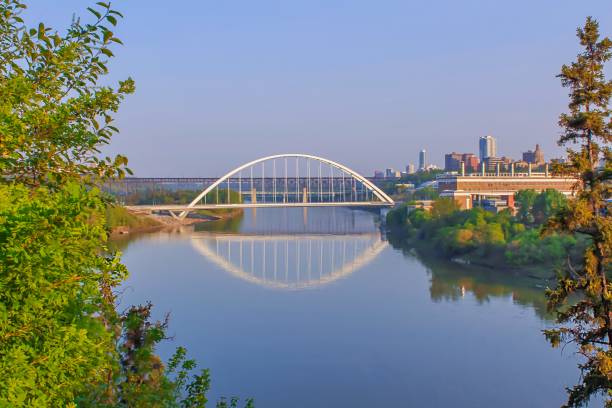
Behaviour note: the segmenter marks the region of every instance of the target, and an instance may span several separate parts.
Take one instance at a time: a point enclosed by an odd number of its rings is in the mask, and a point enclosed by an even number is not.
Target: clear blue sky
[[[215,176],[249,160],[272,153],[295,152],[323,155],[367,174],[386,167],[403,168],[408,162],[417,163],[419,149],[426,148],[431,162],[441,165],[446,151],[477,152],[478,137],[490,133],[497,138],[498,154],[516,157],[539,142],[548,158],[562,154],[555,142],[560,131],[556,125],[558,114],[566,108],[567,94],[555,76],[562,64],[573,60],[578,50],[574,29],[590,14],[599,20],[603,34],[612,35],[612,3],[608,0],[517,0],[511,1],[471,0],[408,1],[322,0],[235,1],[225,0],[139,1],[113,1],[125,17],[116,32],[126,45],[117,49],[111,79],[135,78],[138,91],[123,104],[117,123],[122,131],[107,151],[126,154],[137,176]],[[43,21],[58,28],[67,26],[74,11],[85,16],[86,0],[31,0],[26,17],[29,22]]]

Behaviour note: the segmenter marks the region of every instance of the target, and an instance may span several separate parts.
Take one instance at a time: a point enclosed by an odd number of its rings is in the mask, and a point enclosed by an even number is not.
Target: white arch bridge
[[[140,205],[127,207],[134,210],[147,211],[166,211],[176,218],[181,219],[186,217],[190,211],[205,210],[243,208],[288,207],[386,207],[394,205],[394,201],[378,187],[357,172],[339,163],[321,157],[305,154],[292,153],[268,156],[250,162],[238,167],[224,175],[206,188],[188,204]]]

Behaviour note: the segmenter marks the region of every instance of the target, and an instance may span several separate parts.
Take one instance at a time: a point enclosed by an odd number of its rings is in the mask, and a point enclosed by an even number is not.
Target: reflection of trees
[[[431,277],[430,296],[433,301],[455,301],[460,299],[467,293],[471,293],[478,302],[488,302],[491,298],[512,297],[513,302],[520,305],[533,308],[538,316],[545,319],[553,318],[546,310],[546,301],[543,288],[548,282],[518,272],[498,270],[470,265],[463,265],[448,261],[422,251],[417,251],[407,245],[400,240],[389,236],[389,241],[394,248],[400,250],[407,256],[415,256],[426,266]]]
[[[235,212],[230,214],[229,213],[229,217],[225,217],[218,220],[195,224],[195,231],[198,232],[202,231],[235,233],[239,231],[243,220],[244,214],[243,210],[229,210]]]
[[[234,212],[227,218],[188,225],[182,225],[168,226],[154,232],[138,232],[122,235],[112,237],[109,241],[109,248],[113,251],[117,250],[125,252],[130,245],[140,240],[153,235],[158,238],[170,238],[182,235],[196,231],[211,231],[238,232],[243,218],[243,210],[238,211],[232,210]]]
[[[152,237],[153,236],[159,239],[165,239],[163,238],[171,239],[174,237],[184,235],[193,232],[194,228],[194,225],[176,225],[174,226],[166,226],[161,229],[153,231],[133,232],[128,234],[112,236],[108,242],[108,246],[111,251],[118,251],[125,252],[129,246],[143,239]]]

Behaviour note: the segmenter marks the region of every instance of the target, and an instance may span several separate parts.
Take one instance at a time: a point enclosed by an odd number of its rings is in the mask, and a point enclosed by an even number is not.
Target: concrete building
[[[496,149],[496,141],[494,137],[490,135],[486,135],[488,136],[480,137],[479,142],[479,157],[481,161],[488,157],[495,157],[497,152]]]
[[[462,154],[460,153],[453,152],[451,153],[445,154],[445,163],[444,170],[448,172],[456,171],[460,171],[462,159]]]
[[[487,205],[494,201],[496,207],[505,206],[514,209],[514,194],[518,191],[526,189],[533,189],[537,191],[542,191],[549,188],[557,190],[568,196],[573,195],[575,185],[579,182],[577,178],[552,176],[548,171],[543,173],[517,174],[512,175],[508,173],[500,174],[495,173],[475,174],[462,176],[455,174],[443,174],[437,177],[437,187],[441,197],[450,197],[456,200],[463,209],[469,209],[476,205]]]
[[[469,173],[479,171],[478,167],[479,161],[475,154],[471,153],[459,153],[453,152],[445,155],[445,166],[444,170],[446,171],[453,172],[451,171],[461,172],[462,162],[464,167],[464,171]]]
[[[391,178],[395,177],[395,173],[394,169],[390,168],[387,168],[385,171],[385,178]]]
[[[539,144],[536,144],[535,150],[534,151],[530,150],[527,151],[522,154],[522,159],[524,162],[534,164],[538,166],[544,164],[545,160],[544,159],[544,155],[541,149]]]
[[[471,173],[476,172],[478,171],[479,163],[478,157],[475,154],[471,153],[464,153],[462,156],[462,161],[464,162],[465,170],[466,172]]]
[[[426,149],[425,151],[424,149],[419,152],[419,170],[423,170],[425,169],[427,165],[426,156]]]
[[[415,165],[410,163],[406,167],[406,173],[409,174],[414,174],[415,172]]]
[[[498,171],[503,172],[508,170],[512,162],[512,159],[505,157],[487,157],[482,162],[484,165],[486,173],[487,172],[493,173]]]

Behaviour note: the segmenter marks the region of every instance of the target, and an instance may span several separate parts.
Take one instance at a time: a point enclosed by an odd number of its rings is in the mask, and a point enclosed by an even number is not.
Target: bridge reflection
[[[387,246],[387,242],[382,240],[379,232],[374,232],[339,235],[298,234],[274,234],[270,235],[248,234],[200,233],[191,235],[191,243],[198,252],[215,264],[232,275],[248,282],[270,288],[290,290],[298,290],[318,287],[345,278],[370,262]]]

